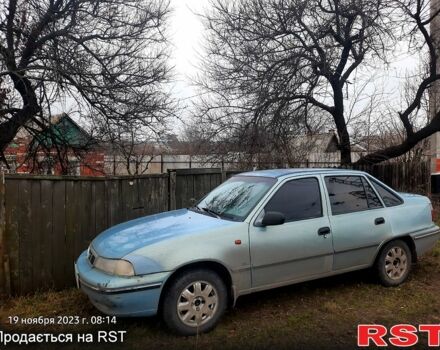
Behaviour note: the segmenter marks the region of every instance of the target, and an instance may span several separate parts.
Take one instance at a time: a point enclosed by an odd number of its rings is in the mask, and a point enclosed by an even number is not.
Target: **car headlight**
[[[109,274],[120,276],[135,276],[133,265],[129,262],[125,260],[108,259],[101,257],[97,257],[94,263],[94,267],[105,272]]]

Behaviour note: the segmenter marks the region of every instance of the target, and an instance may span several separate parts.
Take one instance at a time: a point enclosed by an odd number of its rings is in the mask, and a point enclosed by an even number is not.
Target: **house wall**
[[[105,174],[104,163],[105,155],[103,151],[93,151],[88,153],[84,156],[84,160],[80,164],[80,176],[104,176]]]
[[[16,138],[12,144],[6,148],[5,153],[6,158],[10,161],[11,173],[24,174],[33,174],[43,173],[47,174],[47,170],[39,169],[34,166],[32,159],[27,159],[30,140],[29,138]],[[69,172],[70,175],[85,176],[101,176],[105,175],[104,168],[104,152],[98,149],[94,150],[90,150],[86,153],[85,153],[83,158],[79,160],[77,156],[72,151],[68,156],[70,166],[72,167]],[[53,166],[50,172],[51,175],[62,175],[62,168],[60,163],[56,162]],[[41,164],[47,157],[47,153],[43,152],[39,152],[35,157]],[[57,153],[55,149],[52,151],[48,152],[55,161],[57,158]]]

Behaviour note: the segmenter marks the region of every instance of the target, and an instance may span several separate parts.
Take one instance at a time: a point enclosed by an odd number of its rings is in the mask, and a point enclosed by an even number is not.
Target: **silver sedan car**
[[[78,284],[98,309],[107,314],[121,316],[148,316],[159,313],[170,328],[180,334],[190,335],[211,330],[218,322],[227,307],[233,305],[240,295],[365,268],[374,267],[381,283],[386,286],[396,286],[404,282],[418,257],[433,247],[440,236],[439,227],[432,221],[430,200],[423,196],[397,192],[366,173],[357,171],[328,169],[283,169],[243,173],[233,177],[202,198],[194,207],[144,217],[112,227],[95,238],[88,249],[76,261],[76,272]]]

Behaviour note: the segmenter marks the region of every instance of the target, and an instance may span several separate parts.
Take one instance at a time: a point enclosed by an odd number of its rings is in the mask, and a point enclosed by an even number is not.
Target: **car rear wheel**
[[[210,270],[198,269],[185,272],[173,279],[171,283],[164,292],[164,296],[162,306],[162,317],[164,321],[170,329],[179,334],[188,336],[208,332],[214,328],[225,311],[227,304],[227,290],[224,283],[217,273]]]
[[[380,282],[385,286],[389,287],[392,286],[398,286],[406,280],[409,274],[411,268],[412,258],[410,250],[407,244],[399,239],[388,243],[384,246],[377,260],[376,265]]]

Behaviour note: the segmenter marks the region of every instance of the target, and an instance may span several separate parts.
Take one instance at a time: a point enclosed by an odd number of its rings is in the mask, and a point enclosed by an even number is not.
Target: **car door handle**
[[[375,225],[380,225],[385,223],[385,219],[382,217],[378,217],[380,218],[376,218],[375,221]]]
[[[323,236],[327,235],[331,233],[331,231],[329,227],[323,227],[318,230],[318,234],[319,236]]]

